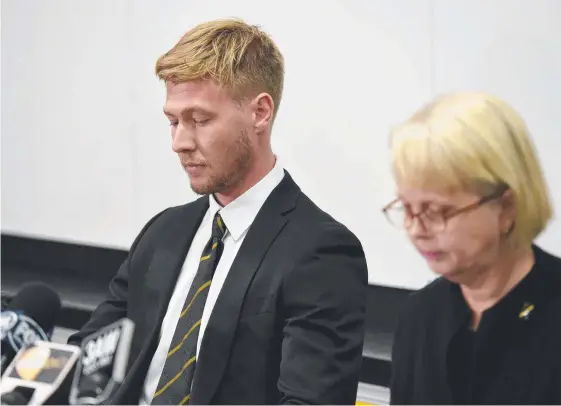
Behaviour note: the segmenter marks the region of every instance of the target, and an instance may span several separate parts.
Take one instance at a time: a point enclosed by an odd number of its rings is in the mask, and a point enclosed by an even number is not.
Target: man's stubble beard
[[[199,187],[195,187],[191,185],[193,191],[199,195],[207,195],[219,193],[231,188],[242,182],[252,164],[254,159],[251,146],[246,131],[242,131],[240,136],[232,147],[228,148],[226,154],[229,156],[234,155],[235,159],[231,162],[227,168],[224,168],[224,172],[217,175],[211,175],[209,181],[205,184]]]

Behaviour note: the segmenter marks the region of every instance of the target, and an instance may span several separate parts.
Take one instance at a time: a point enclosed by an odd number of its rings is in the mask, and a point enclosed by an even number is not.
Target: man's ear
[[[252,102],[252,116],[255,130],[257,134],[259,134],[270,128],[273,119],[274,109],[274,102],[271,96],[267,93],[261,93],[255,97]]]

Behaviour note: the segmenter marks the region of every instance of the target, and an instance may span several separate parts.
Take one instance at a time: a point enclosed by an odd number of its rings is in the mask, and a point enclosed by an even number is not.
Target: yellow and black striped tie
[[[196,352],[201,320],[211,281],[222,252],[223,246],[222,239],[227,229],[218,212],[213,221],[211,238],[203,251],[198,269],[186,299],[183,310],[180,315],[157,388],[151,403],[153,404],[180,405],[189,403],[191,387],[196,365]]]

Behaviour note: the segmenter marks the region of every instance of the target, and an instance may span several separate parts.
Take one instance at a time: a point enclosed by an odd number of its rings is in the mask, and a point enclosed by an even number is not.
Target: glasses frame
[[[502,197],[509,188],[505,186],[506,187],[501,187],[492,193],[482,197],[475,202],[447,213],[442,213],[443,224],[441,230],[445,230],[449,219],[450,219],[459,215],[476,209],[487,203]],[[381,209],[389,223],[398,227],[390,218],[389,212],[395,204],[402,200],[397,197]],[[407,226],[403,223],[403,228],[407,229],[412,225],[415,218],[416,218],[422,223],[425,228],[431,229],[431,227],[427,227],[425,223],[420,216],[424,214],[427,210],[426,209],[416,213],[411,213],[411,225]]]

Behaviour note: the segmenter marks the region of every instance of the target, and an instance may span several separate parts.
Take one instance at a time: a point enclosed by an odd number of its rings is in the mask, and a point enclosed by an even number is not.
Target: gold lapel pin
[[[520,310],[519,317],[521,319],[528,320],[531,312],[532,312],[535,306],[532,304],[528,303],[524,303],[524,304],[521,311]]]

